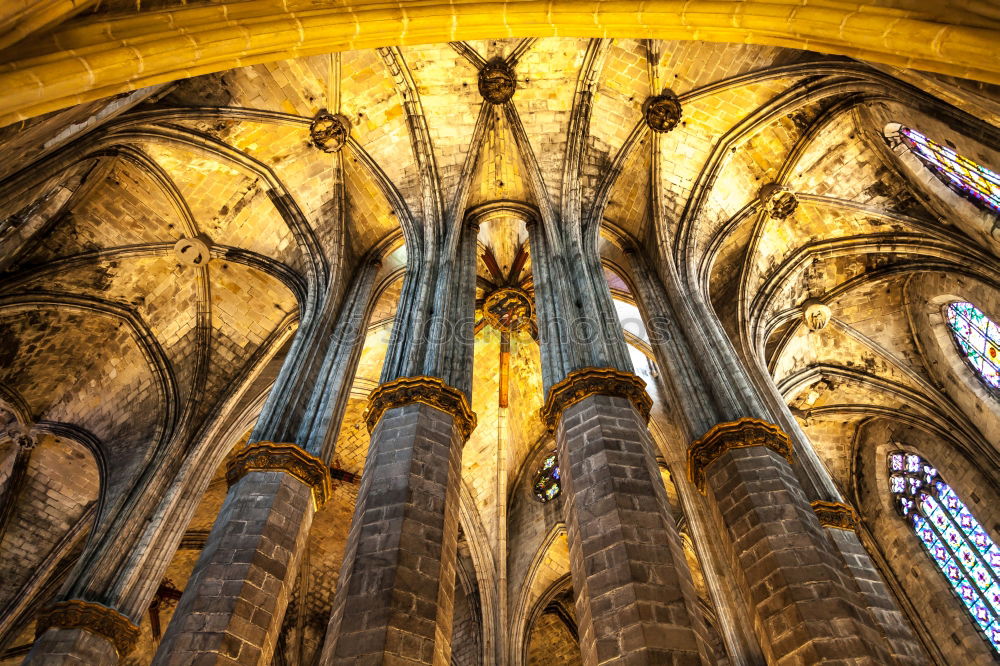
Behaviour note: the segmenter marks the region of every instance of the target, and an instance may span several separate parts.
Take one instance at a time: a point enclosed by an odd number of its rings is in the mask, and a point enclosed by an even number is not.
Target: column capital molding
[[[856,532],[860,522],[859,516],[853,507],[845,503],[819,500],[810,503],[822,527]]]
[[[763,446],[772,449],[792,464],[792,445],[788,435],[775,425],[756,418],[742,418],[735,421],[719,423],[690,445],[688,452],[688,478],[703,493],[706,477],[705,470],[712,463],[731,449]]]
[[[606,395],[626,398],[631,402],[644,422],[648,423],[652,405],[652,401],[645,389],[646,383],[634,374],[608,367],[602,368],[588,367],[570,372],[564,379],[551,387],[545,404],[540,411],[540,417],[549,430],[553,431],[565,409],[593,395]]]
[[[477,424],[477,419],[464,392],[448,385],[440,378],[424,376],[402,377],[382,384],[370,394],[365,419],[370,434],[387,410],[415,403],[420,403],[451,414],[463,435],[463,439],[467,441]]]
[[[71,629],[83,629],[109,641],[115,648],[120,659],[130,653],[139,638],[139,627],[118,611],[102,604],[75,599],[55,603],[38,614],[36,626],[36,638],[41,636],[48,628]]]
[[[308,453],[295,444],[261,441],[249,445],[237,453],[227,464],[226,480],[230,487],[235,484],[249,472],[258,471],[283,471],[311,487],[315,508],[319,508],[328,500],[332,493],[332,487],[328,468],[320,459]]]

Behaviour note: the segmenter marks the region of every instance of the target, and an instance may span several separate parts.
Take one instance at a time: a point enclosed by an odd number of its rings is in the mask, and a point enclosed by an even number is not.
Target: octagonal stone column
[[[464,393],[433,377],[405,377],[385,383],[372,393],[366,419],[372,436],[321,659],[327,665],[388,664],[450,664],[462,447],[477,423]]]
[[[891,592],[869,556],[859,536],[860,518],[854,508],[842,502],[813,501],[811,505],[826,535],[841,555],[848,571],[855,580],[862,599],[887,639],[894,663],[905,665],[927,664],[931,661],[915,633],[908,619],[898,606]]]
[[[566,503],[572,578],[574,586],[583,662],[589,666],[600,664],[691,664],[712,663],[701,617],[695,609],[697,599],[655,457],[654,446],[646,425],[651,404],[642,380],[632,374],[609,368],[587,368],[572,372],[551,389],[542,415],[555,431]]]
[[[792,449],[789,437],[775,425],[757,419],[747,418],[716,425],[690,447],[688,457],[690,479],[699,489],[713,492],[739,565],[737,572],[756,617],[760,638],[770,664],[818,663],[827,660],[873,665],[892,663],[884,637],[870,615],[837,553],[833,550],[792,469]]]
[[[36,640],[24,663],[41,664],[48,666],[85,666],[113,664],[130,652],[139,637],[139,628],[126,617],[117,611],[102,604],[76,599],[55,603],[39,615],[36,626]]]

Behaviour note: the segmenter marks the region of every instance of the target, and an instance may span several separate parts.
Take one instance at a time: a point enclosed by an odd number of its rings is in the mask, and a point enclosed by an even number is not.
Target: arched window
[[[919,132],[907,127],[899,127],[899,136],[915,155],[937,175],[944,183],[982,208],[995,213],[1000,213],[1000,175],[958,154],[952,149],[934,142]]]
[[[931,556],[975,622],[995,650],[1000,653],[1000,550],[952,489],[932,466],[917,454],[898,451],[889,455],[890,489],[894,496],[897,509],[912,527],[926,550]]]
[[[555,452],[547,456],[538,472],[536,474],[533,486],[534,493],[537,499],[542,502],[547,502],[555,498],[561,492],[560,479],[560,472]]]
[[[974,305],[968,302],[953,302],[947,306],[946,315],[949,327],[960,349],[968,362],[981,378],[991,389],[1000,390],[1000,328]]]

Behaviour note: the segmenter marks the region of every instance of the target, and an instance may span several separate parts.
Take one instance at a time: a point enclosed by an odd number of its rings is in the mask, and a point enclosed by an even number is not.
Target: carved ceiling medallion
[[[480,93],[485,100],[493,104],[503,104],[511,99],[516,89],[516,79],[513,71],[504,61],[496,60],[486,64],[479,73],[478,86]]]
[[[506,287],[496,290],[488,295],[483,305],[483,316],[492,327],[501,332],[514,333],[527,329],[530,325],[533,311],[531,300],[527,293],[518,288]]]
[[[346,143],[349,136],[351,127],[348,119],[341,114],[331,114],[325,110],[321,110],[315,117],[310,127],[310,139],[314,146],[328,153],[334,153],[340,151]]]
[[[682,116],[682,111],[680,101],[676,94],[669,90],[665,90],[662,94],[649,98],[644,105],[644,115],[647,124],[653,131],[663,133],[668,132],[679,124]]]
[[[776,219],[782,220],[787,218],[796,210],[798,203],[796,196],[787,188],[776,183],[770,183],[763,186],[760,191],[758,197],[762,205],[769,216]]]

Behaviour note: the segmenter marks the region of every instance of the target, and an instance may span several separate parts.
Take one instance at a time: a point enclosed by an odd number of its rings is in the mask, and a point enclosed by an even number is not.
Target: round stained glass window
[[[987,386],[996,391],[1000,391],[1000,328],[974,305],[968,302],[953,302],[946,308],[946,316],[949,327],[960,350],[968,362]]]
[[[535,478],[533,489],[536,498],[543,503],[551,500],[558,496],[561,491],[560,482],[561,478],[557,458],[555,452],[551,452],[545,459]]]

